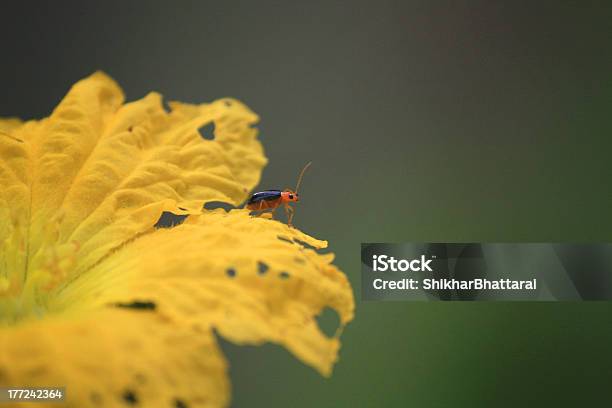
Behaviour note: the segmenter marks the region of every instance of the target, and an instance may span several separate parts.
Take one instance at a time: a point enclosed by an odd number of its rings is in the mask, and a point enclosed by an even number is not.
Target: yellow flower
[[[353,318],[354,302],[352,290],[344,274],[331,264],[334,255],[316,252],[328,244],[308,236],[277,221],[249,216],[248,210],[201,210],[204,203],[219,201],[240,205],[259,181],[266,160],[254,127],[257,116],[237,100],[225,99],[202,105],[170,103],[170,113],[163,109],[160,94],[152,93],[140,100],[125,104],[121,88],[105,74],[97,73],[75,84],[50,117],[38,121],[0,120],[0,387],[67,386],[65,406],[76,407],[215,407],[228,405],[230,394],[227,363],[219,349],[216,334],[237,344],[277,343],[287,348],[299,359],[328,377],[337,358],[341,328]],[[339,314],[340,328],[333,337],[324,336],[315,318],[327,306]],[[189,215],[183,224],[170,228],[154,228],[163,211]],[[212,122],[215,127],[213,140],[203,140],[197,129]]]

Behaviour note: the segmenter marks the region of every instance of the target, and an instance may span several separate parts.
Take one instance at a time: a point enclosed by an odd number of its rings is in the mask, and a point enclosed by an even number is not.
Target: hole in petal
[[[260,275],[264,275],[267,271],[269,268],[267,264],[261,261],[259,261],[258,264],[258,274]]]
[[[291,276],[290,275],[288,272],[284,271],[281,271],[283,272],[280,272],[279,277],[282,279],[287,279]]]
[[[177,408],[188,408],[188,406],[185,402],[180,399],[176,398],[174,402],[174,407]]]
[[[165,98],[162,98],[162,107],[164,111],[168,114],[172,111],[172,110],[168,102]]]
[[[333,337],[337,330],[340,325],[340,319],[338,313],[333,309],[327,306],[316,318],[319,327],[324,334],[329,337]]]
[[[215,136],[215,126],[214,122],[211,122],[199,128],[198,130],[202,138],[206,140],[214,140]]]
[[[203,207],[207,210],[214,210],[220,208],[221,208],[227,212],[236,207],[228,203],[220,201],[212,201],[210,202],[206,202]]]
[[[133,391],[128,389],[123,393],[122,397],[125,402],[130,405],[135,405],[138,403],[138,399],[136,395]]]
[[[224,100],[224,102],[225,106],[230,107],[232,104],[233,103],[229,100]]]
[[[188,215],[179,215],[168,212],[163,212],[157,222],[154,226],[156,228],[170,228],[183,223],[187,216]]]
[[[226,274],[231,278],[235,277],[237,273],[235,269],[233,268],[229,268],[226,270]]]
[[[149,310],[154,311],[156,308],[156,303],[151,301],[132,301],[134,302],[130,302],[124,303],[118,302],[114,304],[115,307],[124,308],[126,308],[138,310]]]

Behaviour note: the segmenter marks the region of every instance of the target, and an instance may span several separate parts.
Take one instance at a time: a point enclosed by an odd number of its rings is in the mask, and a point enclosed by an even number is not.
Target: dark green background
[[[610,172],[612,94],[611,3],[555,2],[328,2],[317,4],[302,2],[128,2],[106,1],[87,6],[64,2],[24,4],[19,10],[3,3],[0,27],[1,80],[0,113],[28,118],[46,116],[74,81],[100,68],[119,80],[131,100],[155,89],[170,99],[198,102],[231,95],[242,100],[262,116],[261,137],[271,162],[264,172],[261,188],[281,188],[294,185],[296,175],[305,161],[315,162],[304,183],[295,223],[310,234],[327,240],[359,295],[359,242],[610,241],[612,234],[612,190]],[[493,304],[435,303],[358,303],[356,318],[344,333],[341,358],[331,379],[323,379],[278,347],[240,348],[224,343],[230,362],[235,407],[532,406],[602,406],[610,404],[609,384],[612,377],[612,306],[608,303]]]

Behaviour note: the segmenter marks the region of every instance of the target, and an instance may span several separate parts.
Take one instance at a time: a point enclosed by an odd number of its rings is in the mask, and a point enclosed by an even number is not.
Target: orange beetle
[[[294,209],[289,204],[293,202],[299,202],[299,197],[298,190],[305,172],[313,162],[309,162],[303,168],[299,176],[295,190],[287,189],[283,191],[279,190],[267,190],[255,193],[250,197],[246,204],[246,208],[252,211],[260,211],[271,210],[272,217],[278,207],[284,204],[289,226],[292,227],[292,221],[294,213]]]

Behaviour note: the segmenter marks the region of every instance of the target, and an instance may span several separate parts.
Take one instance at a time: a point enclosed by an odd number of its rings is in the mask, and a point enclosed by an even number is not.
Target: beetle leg
[[[289,227],[293,227],[292,222],[293,217],[294,213],[294,209],[288,204],[285,204],[285,209],[287,216],[287,223]]]

